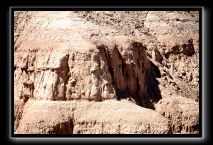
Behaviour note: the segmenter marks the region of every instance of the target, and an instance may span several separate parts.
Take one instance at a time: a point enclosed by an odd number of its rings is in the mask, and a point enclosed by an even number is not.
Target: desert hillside
[[[14,11],[14,130],[15,134],[195,134],[199,133],[199,17],[199,13],[194,11]]]

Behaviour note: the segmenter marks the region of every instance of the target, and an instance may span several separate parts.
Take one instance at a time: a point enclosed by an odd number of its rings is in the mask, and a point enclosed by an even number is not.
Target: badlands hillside
[[[17,134],[195,134],[199,133],[199,14],[200,13],[193,11],[76,11],[14,11],[14,133]]]

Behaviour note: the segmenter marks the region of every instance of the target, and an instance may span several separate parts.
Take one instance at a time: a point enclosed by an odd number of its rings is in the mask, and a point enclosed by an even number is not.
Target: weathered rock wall
[[[147,133],[198,133],[199,117],[198,90],[198,77],[196,73],[199,67],[198,60],[198,46],[199,42],[198,37],[198,30],[197,13],[165,12],[140,12],[131,12],[127,14],[126,12],[116,12],[115,14],[108,12],[84,12],[80,13],[72,12],[31,12],[15,12],[14,55],[14,133],[52,133],[56,134],[89,133],[136,133],[140,134]],[[122,16],[124,21],[119,21],[117,25],[114,19],[119,20]],[[131,20],[138,19],[135,24],[130,24]],[[179,101],[177,95],[182,96],[183,102]],[[129,24],[127,28],[123,23]],[[107,19],[103,19],[107,15]],[[192,91],[188,91],[190,87]],[[115,17],[116,14],[119,18]]]
[[[128,91],[132,95],[136,95],[141,94],[143,97],[146,93],[146,85],[144,80],[145,74],[149,68],[149,63],[145,54],[145,47],[140,43],[127,36],[114,36],[97,38],[90,40],[86,39],[78,40],[65,40],[69,42],[63,42],[60,38],[55,38],[60,32],[58,28],[54,32],[54,40],[50,42],[39,38],[43,37],[43,33],[38,37],[34,33],[41,33],[45,24],[41,25],[36,25],[33,27],[40,27],[37,29],[26,28],[22,34],[15,43],[15,60],[14,58],[15,66],[15,97],[21,97],[26,96],[38,99],[63,100],[77,99],[100,100],[114,98],[116,98],[116,89],[123,91]],[[33,40],[24,40],[27,31],[33,31],[29,35]],[[50,31],[45,35],[50,35],[53,33],[50,29],[43,32]],[[78,25],[76,29],[84,28],[82,25]],[[32,24],[30,21],[30,25],[33,25],[35,19],[32,19]],[[91,24],[91,27],[98,27]],[[51,25],[48,22],[47,27]],[[72,18],[69,23],[72,23]]]

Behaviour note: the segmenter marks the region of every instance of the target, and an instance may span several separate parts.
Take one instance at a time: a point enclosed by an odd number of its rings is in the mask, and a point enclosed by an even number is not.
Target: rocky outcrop
[[[108,100],[101,102],[89,101],[57,101],[29,100],[26,104],[24,108],[24,114],[19,126],[15,133],[17,134],[22,133],[30,134],[34,133],[39,134],[98,134],[158,134],[164,134],[169,133],[170,129],[168,124],[168,120],[153,110],[142,108],[128,101],[124,101]]]
[[[135,37],[146,46],[146,54],[149,59],[157,66],[161,73],[161,78],[158,79],[160,88],[161,94],[165,92],[165,95],[172,94],[177,94],[198,101],[199,99],[199,13],[196,11],[118,11],[112,11],[110,12],[106,11],[100,12],[102,11],[96,12],[91,11],[89,12],[76,12],[79,16],[84,18],[91,22],[95,23],[102,26],[109,26],[116,29],[126,35],[136,36]]]
[[[112,28],[113,21],[109,18],[110,24],[103,23],[101,18],[94,22],[92,17],[105,16],[111,17],[115,14],[108,12],[84,12],[80,13],[76,12],[19,12],[15,13],[15,17],[14,72],[14,128],[15,133],[52,133],[56,134],[89,133],[161,133],[181,133],[185,132],[192,133],[197,132],[197,128],[185,124],[192,121],[183,119],[179,121],[183,128],[178,131],[179,125],[175,124],[173,120],[166,115],[167,110],[161,109],[164,107],[171,107],[157,101],[166,101],[163,97],[172,94],[180,94],[185,97],[196,99],[198,94],[195,89],[191,94],[185,90],[188,82],[193,80],[194,76],[182,71],[181,70],[182,78],[175,77],[181,71],[175,71],[178,63],[188,61],[190,56],[196,60],[197,48],[197,31],[196,29],[191,32],[184,35],[184,39],[173,43],[167,41],[174,38],[169,33],[159,32],[158,28],[151,24],[161,20],[160,27],[164,28],[164,22],[168,23],[169,30],[176,29],[176,26],[170,26],[173,21],[171,19],[167,20],[167,13],[143,12],[143,20],[141,26],[132,32],[133,25],[130,32],[127,26],[123,28],[124,32],[116,25]],[[191,125],[196,127],[199,123],[198,118],[198,105],[196,105],[193,116],[195,118]],[[160,47],[163,42],[167,51],[161,51]],[[180,57],[179,61],[172,62],[172,59],[177,56]],[[187,21],[181,19],[181,25],[187,22],[190,17],[186,17]],[[185,107],[188,101],[196,102],[190,99],[185,101]],[[130,13],[129,16],[139,15],[136,13]],[[180,117],[174,114],[173,118]],[[186,75],[187,81],[183,83]],[[121,12],[121,17],[126,14]],[[192,67],[189,67],[189,72],[191,72]],[[191,129],[186,131],[186,126]],[[186,111],[185,116],[190,115]],[[129,24],[125,17],[124,21]],[[143,31],[139,28],[145,28]],[[122,24],[121,20],[118,24]],[[191,26],[189,29],[195,28]],[[198,86],[194,85],[194,89]]]
[[[163,57],[162,65],[157,65],[161,71],[163,76],[161,80],[159,80],[162,85],[161,88],[161,92],[166,90],[165,94],[169,94],[168,90],[170,90],[171,94],[177,94],[198,101],[199,97],[199,35],[199,16],[198,12],[178,12],[180,11],[172,12],[163,11],[161,12],[148,12],[144,25],[149,36],[142,34],[142,39],[147,47],[148,53],[151,54],[154,48],[154,52],[157,47]],[[157,57],[153,58],[155,62]]]
[[[199,104],[196,102],[190,99],[179,96],[174,96],[170,97],[166,97],[162,99],[156,104],[156,108],[155,110],[160,113],[164,116],[170,120],[170,125],[172,128],[172,132],[175,133],[179,133],[186,134],[190,133],[192,134],[196,134],[198,133],[199,123]]]
[[[108,36],[94,37],[89,39],[86,35],[81,35],[83,36],[82,40],[75,40],[75,35],[70,38],[71,40],[62,41],[61,38],[55,38],[54,42],[50,43],[46,40],[38,39],[36,33],[43,31],[44,23],[39,31],[34,29],[26,28],[22,34],[15,43],[15,84],[15,97],[19,98],[24,97],[39,99],[60,100],[64,100],[83,99],[100,101],[102,100],[114,98],[123,98],[132,97],[137,103],[142,104],[142,97],[146,95],[148,96],[146,82],[145,78],[149,76],[151,67],[150,62],[146,57],[145,52],[145,47],[139,42],[128,36],[124,36],[120,35],[116,36]],[[25,31],[32,31],[35,33],[29,34],[33,40],[22,41],[25,37]],[[74,25],[77,30],[83,28],[84,24],[83,26],[79,25],[78,26]],[[55,29],[55,34],[60,34],[59,29]],[[93,24],[88,23],[88,27],[94,27]],[[69,23],[73,23],[72,19],[69,20],[65,19]],[[125,92],[130,93],[126,96],[124,96]],[[47,27],[52,25],[47,23]],[[43,16],[45,20],[47,15]],[[29,25],[33,25],[34,21]],[[39,37],[43,37],[42,33]],[[40,27],[40,24],[35,26]],[[75,41],[82,41],[80,43]],[[58,42],[60,40],[63,42]]]

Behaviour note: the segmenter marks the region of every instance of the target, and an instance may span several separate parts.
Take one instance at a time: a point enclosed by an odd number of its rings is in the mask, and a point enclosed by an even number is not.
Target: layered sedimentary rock
[[[137,106],[133,103],[126,101],[107,100],[102,102],[88,101],[80,101],[80,102],[76,100],[72,101],[53,101],[29,100],[26,104],[24,108],[24,115],[20,122],[19,126],[15,133],[27,133],[58,134],[118,134],[145,134],[149,133],[154,134],[167,134],[170,130],[167,119],[152,110],[144,108]]]
[[[82,27],[79,22],[72,26],[70,33],[66,31],[67,35],[71,38],[64,40],[60,37],[56,38],[57,34],[60,34],[60,29],[58,28],[52,31],[48,30],[50,34],[46,34],[50,40],[41,39],[43,37],[43,33],[38,38],[36,34],[43,31],[44,35],[46,31],[39,27],[46,27],[43,25],[36,25],[39,30],[35,29],[25,29],[22,34],[27,33],[24,31],[32,31],[28,36],[34,40],[23,40],[26,36],[19,36],[18,40],[14,43],[16,48],[14,61],[15,63],[15,97],[27,96],[39,99],[62,100],[82,99],[95,100],[100,100],[116,98],[116,89],[123,91],[127,91],[132,95],[136,95],[141,94],[142,97],[146,94],[145,73],[149,71],[149,62],[145,55],[145,47],[139,42],[127,36],[103,36],[96,38],[87,39],[87,36],[83,35],[79,38],[75,40],[75,36],[73,30],[76,31],[84,32],[89,29],[81,30],[87,24],[82,24]],[[74,19],[65,19],[68,23],[72,23]],[[98,27],[88,23],[87,27],[94,27]],[[47,24],[47,28],[51,26],[51,24]],[[66,38],[65,33],[62,37]]]
[[[168,48],[172,47],[170,52],[163,53],[156,48],[153,49],[152,61],[148,58],[150,47],[146,46],[147,42],[143,37],[135,36],[110,27],[99,25],[82,18],[75,12],[15,12],[15,18],[14,71],[14,128],[15,133],[52,133],[56,134],[107,133],[133,133],[141,134],[148,133],[152,134],[183,133],[183,131],[179,131],[179,126],[194,128],[193,130],[187,129],[187,133],[197,133],[196,127],[199,123],[198,118],[198,106],[197,104],[192,114],[194,120],[191,125],[185,125],[191,121],[181,119],[181,125],[171,125],[171,118],[166,115],[168,111],[163,107],[173,107],[163,103],[157,102],[163,97],[160,91],[165,90],[165,85],[160,85],[161,81],[165,83],[161,77],[163,67],[156,65],[163,63],[174,54],[188,54],[192,55],[195,53],[188,46],[193,44],[193,40],[189,39],[187,46],[182,45],[183,49],[178,52],[172,43]],[[144,26],[150,27],[151,32],[153,32],[149,23],[152,17],[144,19]],[[184,106],[188,107],[186,99]],[[185,116],[191,115],[185,111]],[[174,118],[179,115],[174,115]]]

